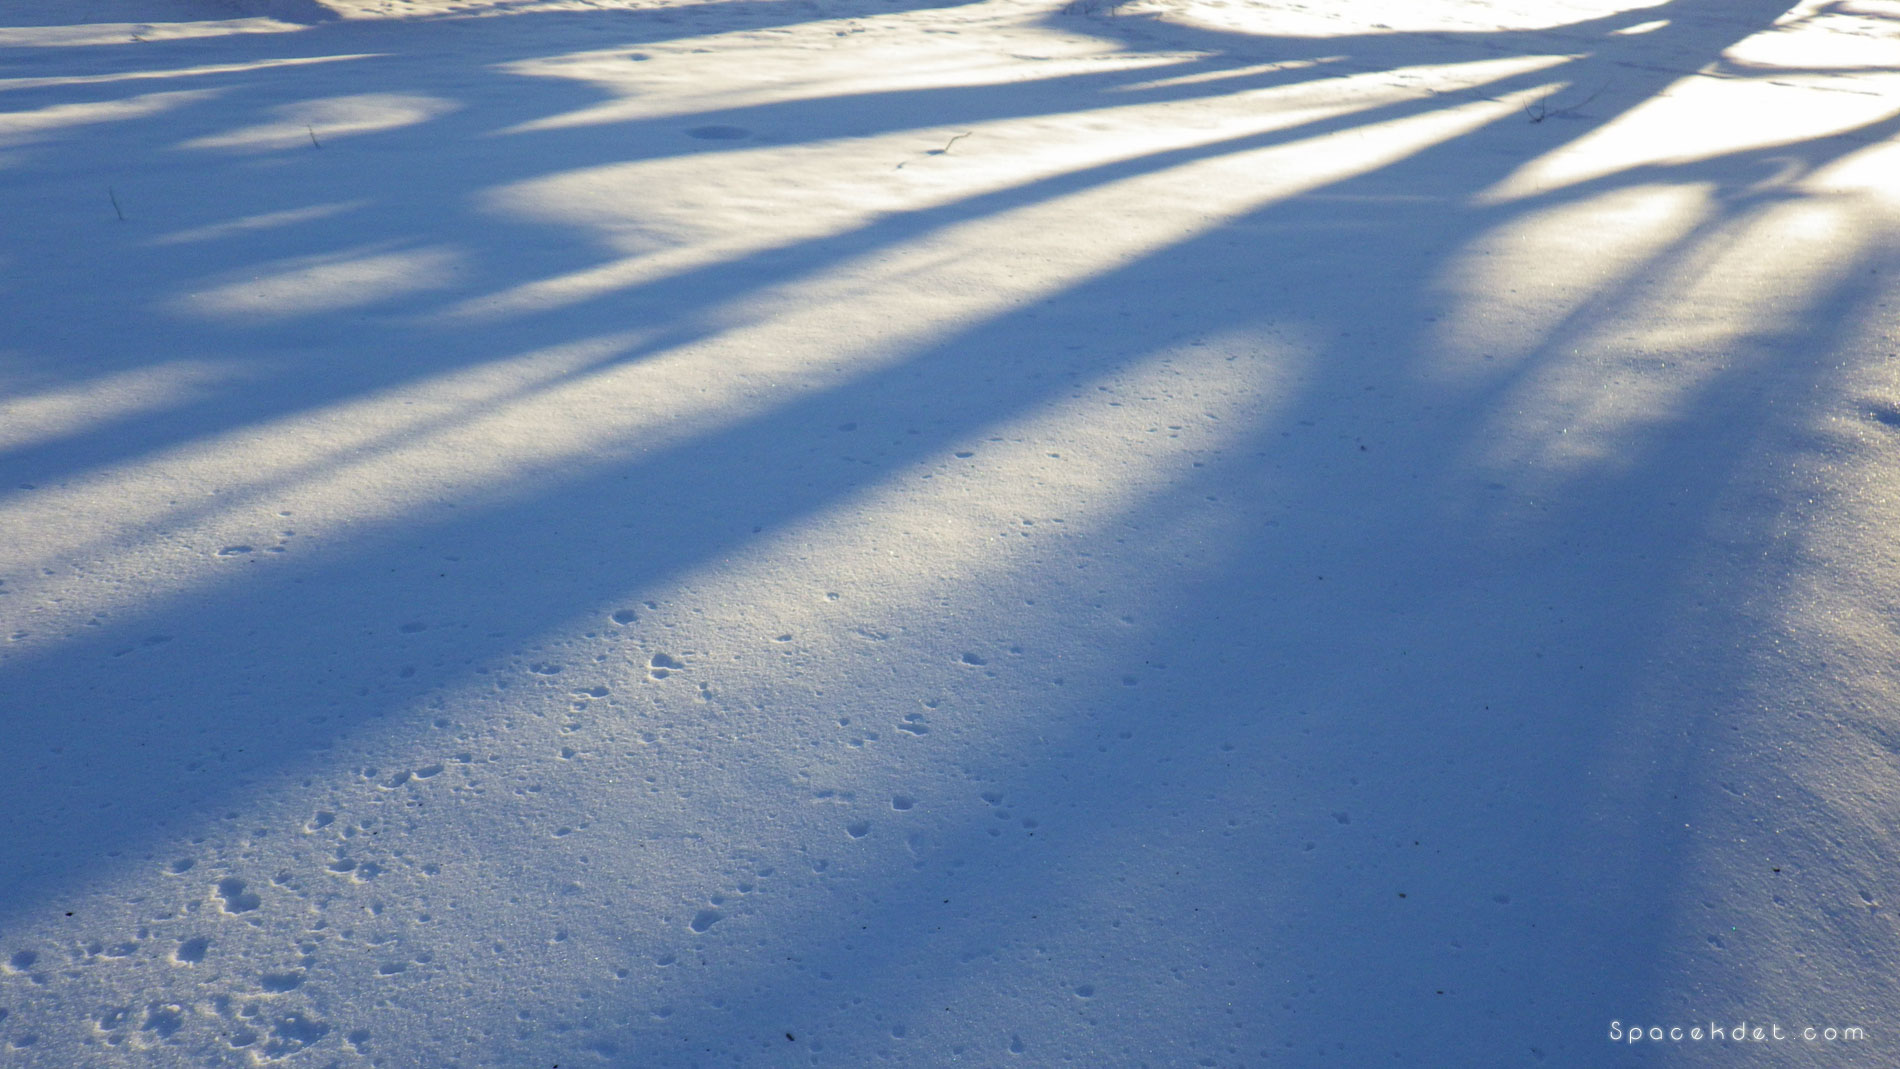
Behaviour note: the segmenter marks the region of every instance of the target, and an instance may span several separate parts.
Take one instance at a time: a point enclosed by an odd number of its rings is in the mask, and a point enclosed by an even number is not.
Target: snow
[[[1896,709],[1900,709],[1900,299],[1900,4],[1889,0],[1380,0],[1317,6],[1282,0],[725,0],[10,0],[0,15],[0,1060],[11,1066],[779,1066],[1833,1065],[1891,1063],[1900,1014]]]

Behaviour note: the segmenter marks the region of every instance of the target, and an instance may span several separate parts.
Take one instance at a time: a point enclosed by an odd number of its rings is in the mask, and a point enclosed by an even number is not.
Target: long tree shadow
[[[1478,237],[1530,210],[1642,183],[1724,181],[1725,160],[1615,174],[1528,202],[1470,208],[1463,194],[1503,180],[1551,142],[1499,124],[1312,195],[1279,203],[906,353],[900,361],[634,458],[613,454],[498,501],[400,516],[300,557],[245,565],[245,579],[142,604],[4,667],[10,737],[33,762],[0,786],[0,809],[58,817],[12,833],[6,923],[23,925],[130,856],[242,805],[261,784],[426,731],[410,719],[436,695],[643,592],[674,586],[981,434],[1119,377],[1196,337],[1320,337],[1287,400],[1218,456],[1080,539],[1119,578],[1156,574],[1140,623],[1084,660],[1098,670],[1145,664],[1140,681],[1048,692],[1034,756],[985,768],[980,777],[1019,811],[1047,809],[1055,847],[991,851],[990,812],[947,820],[918,874],[861,866],[866,901],[827,916],[816,875],[801,886],[802,904],[759,907],[756,950],[725,927],[700,939],[746,962],[745,980],[709,972],[684,988],[745,1007],[739,1039],[763,1044],[812,1021],[852,1049],[852,999],[924,1008],[966,956],[1026,952],[1052,874],[1077,895],[1116,870],[1092,843],[1167,836],[1208,901],[1232,902],[1257,883],[1300,920],[1233,941],[1254,918],[1224,917],[1195,945],[1232,975],[1241,959],[1302,972],[1224,995],[1240,1026],[1197,999],[1155,995],[1168,1008],[1198,1005],[1182,1041],[1158,1050],[1103,1051],[1109,1061],[1291,1057],[1400,1058],[1422,1049],[1471,1052],[1470,1065],[1542,1049],[1579,1061],[1607,1000],[1657,987],[1642,958],[1619,951],[1664,937],[1678,833],[1645,824],[1695,759],[1679,745],[1617,795],[1598,780],[1623,740],[1656,736],[1639,723],[1645,656],[1678,624],[1699,545],[1670,536],[1707,520],[1762,434],[1801,415],[1775,402],[1827,380],[1836,334],[1873,296],[1853,282],[1813,299],[1790,327],[1795,359],[1738,364],[1666,412],[1676,439],[1628,435],[1617,473],[1568,481],[1551,509],[1495,505],[1471,440],[1525,378],[1566,358],[1545,346],[1477,389],[1436,386],[1422,367],[1441,266]],[[703,339],[720,305],[944,228],[1143,173],[1424,109],[1407,106],[1057,175],[594,299],[580,324],[530,315],[465,353],[225,395],[122,439],[68,440],[9,471],[59,470],[73,452],[95,465],[410,380],[519,347],[656,319],[688,325],[624,359]],[[624,1064],[678,1063],[736,1048],[733,1011],[693,1004],[661,1025],[599,1029]],[[1249,43],[1405,67],[1444,60],[1444,39]],[[1775,5],[1723,6],[1719,33],[1686,16],[1714,7],[1676,2],[1667,15],[1704,58],[1773,20]],[[903,111],[936,122],[1026,113],[991,87],[915,93]],[[503,181],[623,158],[591,132],[561,132]],[[1108,944],[1134,959],[1195,921],[1181,910],[1137,918]],[[490,268],[450,297],[599,261],[563,245],[521,271]],[[1891,121],[1849,137],[1773,149],[1811,169],[1893,131]],[[947,915],[922,909],[958,857],[986,896]],[[1080,109],[1137,79],[1120,74],[1056,81],[1038,107],[1076,93]],[[1642,103],[1677,75],[1648,71],[1602,99],[1606,111]],[[1608,890],[1577,881],[1610,848],[1631,859]],[[1630,296],[1614,290],[1563,327],[1572,334],[1617,314]],[[588,101],[572,91],[521,103],[508,124]],[[1621,43],[1605,37],[1567,76],[1588,85]],[[481,259],[493,265],[532,227],[498,227]],[[883,931],[881,961],[846,946],[852,925]],[[1698,492],[1680,494],[1681,441],[1694,442]],[[1580,953],[1582,984],[1568,993],[1551,970]],[[1697,234],[1718,232],[1750,206],[1733,198]],[[972,590],[973,616],[996,626],[1005,607]],[[199,623],[162,646],[143,646],[187,613]],[[1108,310],[1131,313],[1112,346],[1100,342]],[[1644,20],[1621,17],[1565,32],[1602,35]],[[1085,1046],[1102,1008],[1064,1025]],[[536,903],[606,917],[606,901]],[[1213,795],[1167,812],[1187,781]],[[1124,732],[1143,738],[1143,761],[1114,750]],[[1517,756],[1511,768],[1472,768],[1489,751]],[[415,240],[395,206],[378,228]],[[1587,798],[1621,806],[1606,831]],[[395,304],[392,314],[440,307],[434,296]],[[317,350],[335,340],[309,336],[270,342]],[[534,1054],[568,1041],[539,1034],[520,1048]],[[468,132],[504,126],[493,113],[466,118]],[[612,981],[585,982],[600,1003],[617,999]],[[764,124],[755,110],[699,118]],[[974,686],[975,704],[1022,696]],[[1547,85],[1547,71],[1489,91]],[[874,671],[838,669],[840,691]],[[206,661],[232,667],[207,690]],[[404,620],[452,621],[405,634]],[[1391,839],[1389,852],[1341,839]],[[970,742],[955,759],[994,758]],[[737,763],[772,760],[735,745]]]
[[[418,150],[411,165],[380,168],[372,185],[359,186],[347,177],[360,161],[348,158],[302,172],[287,172],[280,158],[261,160],[259,188],[267,191],[258,207],[350,202],[341,224],[414,247],[446,229],[460,237],[473,185],[443,185],[444,174],[467,173],[491,188],[545,173],[678,153],[688,145],[668,123],[661,139],[634,145],[613,142],[594,126],[537,133],[533,152],[500,153],[479,143],[483,135],[562,110],[578,110],[587,95],[551,93],[545,86],[512,110],[484,109],[434,118],[429,133],[449,146],[476,141],[474,155],[459,165]],[[697,119],[747,124],[763,131],[799,130],[801,139],[824,140],[897,128],[973,122],[1036,114],[1042,100],[1019,84],[883,94],[861,100],[828,99],[704,114]],[[391,361],[379,377],[362,383],[327,376],[274,397],[255,380],[236,391],[219,391],[169,422],[172,435],[127,435],[125,426],[102,428],[90,442],[58,443],[58,457],[109,460],[111,443],[152,450],[204,426],[234,426],[318,400],[371,390],[435,368]],[[232,259],[271,250],[279,260],[336,253],[334,229],[306,226],[204,245],[114,252],[139,258],[140,281],[228,274]],[[434,59],[441,46],[422,43],[438,24],[426,23],[395,32],[344,26],[262,40],[255,48],[275,56],[394,44],[386,56],[361,61],[377,82],[359,87],[389,93],[423,88],[390,64],[410,52]],[[1190,83],[1116,93],[1156,72],[1141,70],[1056,78],[1047,88],[1064,94],[1100,92],[1104,108],[1175,100],[1293,83],[1331,73],[1322,69],[1268,72],[1212,86]],[[555,247],[552,261],[536,254],[548,245],[538,234],[485,220],[483,228],[497,238],[455,282],[462,287],[504,283],[527,269],[550,276],[592,264],[574,262],[572,248]],[[672,20],[694,14],[671,9],[622,17],[535,14],[538,24],[573,24],[572,34],[604,23],[617,47],[675,36]],[[276,105],[308,94],[298,80],[279,87],[285,71],[196,75],[191,82],[219,93],[243,92],[261,119]],[[190,111],[138,135],[145,145],[173,145],[213,136],[229,124],[228,109],[219,109],[204,124],[190,122]],[[1396,67],[1441,61],[1462,42],[1384,43],[1374,59]],[[789,16],[783,4],[720,4],[721,28],[744,30],[773,25]],[[382,301],[369,325],[388,331],[424,303]],[[312,344],[334,344],[334,336],[292,329],[282,342],[293,359]],[[531,54],[518,45],[496,51],[490,44],[471,57],[492,69]],[[1485,89],[1498,94],[1551,80],[1543,73],[1496,80]],[[1666,81],[1659,73],[1626,88],[1622,98],[1640,101]],[[121,306],[140,313],[164,291],[123,293]],[[1161,73],[1190,74],[1219,66],[1216,53]],[[53,449],[32,458],[48,480],[62,475]],[[96,357],[34,370],[59,374],[99,363]],[[398,200],[381,191],[391,185],[426,193]],[[162,45],[129,46],[145,65]],[[815,271],[820,261],[793,256],[793,270]],[[271,334],[249,331],[243,341],[254,348]],[[1486,43],[1492,54],[1513,51],[1508,41]],[[1005,200],[973,201],[972,213]],[[164,351],[148,345],[133,361]],[[178,45],[175,52],[189,56],[196,46]],[[405,338],[397,344],[410,351],[421,348]],[[1605,20],[1604,32],[1628,21]],[[338,197],[343,188],[364,195]],[[850,116],[841,126],[830,115]]]

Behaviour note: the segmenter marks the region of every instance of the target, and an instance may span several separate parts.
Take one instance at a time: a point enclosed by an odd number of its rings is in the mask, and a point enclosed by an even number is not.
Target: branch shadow
[[[1520,203],[1474,209],[1454,192],[1488,187],[1550,146],[1493,125],[1472,136],[1256,212],[908,352],[898,363],[635,457],[609,456],[496,499],[360,529],[308,555],[233,563],[246,578],[157,601],[0,669],[17,774],[0,783],[0,809],[48,818],[11,832],[0,920],[21,928],[116,868],[228,811],[228,837],[257,790],[384,749],[472,746],[423,713],[491,664],[593,654],[556,637],[649,591],[678,586],[982,435],[1206,337],[1322,337],[1280,408],[1195,470],[1081,535],[1063,565],[1092,557],[1136,591],[1141,624],[1077,634],[1053,615],[1044,634],[1101,677],[1073,683],[970,685],[970,731],[1033,691],[1044,696],[1020,753],[989,752],[980,736],[917,759],[934,771],[973,764],[972,787],[915,846],[797,874],[783,895],[679,941],[728,968],[667,981],[676,1012],[638,1025],[603,1021],[513,1038],[523,1055],[593,1048],[613,1064],[681,1064],[828,1039],[830,1054],[865,1060],[914,1038],[990,1029],[988,1056],[1082,1048],[1116,1064],[1398,1058],[1441,1049],[1470,1065],[1545,1056],[1587,1060],[1606,1004],[1660,1000],[1669,985],[1640,950],[1670,936],[1685,837],[1672,816],[1711,805],[1687,744],[1712,711],[1680,710],[1681,724],[1651,725],[1649,658],[1689,616],[1703,544],[1673,534],[1703,528],[1806,409],[1784,400],[1825,392],[1844,327],[1881,292],[1859,275],[1809,303],[1791,329],[1675,407],[1665,433],[1628,436],[1619,469],[1564,484],[1553,506],[1496,505],[1472,436],[1527,377],[1566,358],[1545,345],[1481,389],[1436,388],[1422,369],[1440,266],[1479,236],[1538,208],[1646,183],[1724,183],[1734,158],[1621,172]],[[955,224],[1211,156],[1333,132],[1395,113],[1374,112],[1074,171],[601,297],[580,322],[528,317],[474,348],[479,354],[666,314],[676,321]],[[5,459],[10,472],[106,464],[480,359],[460,351],[232,396]],[[1571,69],[1504,83],[1506,91],[1623,64],[1604,34],[1666,14],[1704,57],[1766,25],[1787,6],[1675,3],[1565,29],[1606,43]],[[608,894],[553,891],[584,865],[523,847],[550,875],[513,881],[524,912],[588,918],[596,948],[654,940],[655,925]],[[1077,994],[1073,1019],[1003,1027],[1012,992],[972,992],[949,981],[987,962],[1029,962],[1055,923],[1066,960],[1023,967]],[[1340,47],[1360,65],[1414,65],[1515,39],[1247,42],[1250,53],[1304,56]],[[877,98],[912,124],[1032,113],[1002,88]],[[627,157],[587,132],[547,139],[507,180]],[[1896,132],[1892,119],[1849,136],[1744,155],[1819,165]],[[520,272],[490,270],[456,294],[599,262],[564,245]],[[821,861],[852,847],[810,845],[795,826],[733,853]],[[1112,880],[1134,880],[1130,916],[1103,900],[1040,919],[1049,899],[1097,893]],[[1560,325],[1568,337],[1616,315],[1633,296],[1625,286]],[[570,981],[579,1002],[641,1010],[604,976]],[[955,589],[980,625],[1004,629],[1012,599]],[[1649,765],[1604,789],[1621,745],[1660,744]],[[1731,190],[1688,244],[1721,230],[1757,203]],[[1652,71],[1603,103],[1627,111],[1678,76]],[[1154,71],[1053,82],[1088,101]],[[506,122],[592,101],[573,91],[519,102]],[[633,362],[704,336],[691,326],[603,361]],[[413,801],[423,790],[377,766],[362,788]],[[837,691],[873,690],[874,661],[834,669]],[[777,758],[735,743],[730,758],[769,781]],[[1194,972],[1261,977],[1253,986],[1194,991]],[[1142,28],[1206,51],[1239,47],[1225,37]],[[483,259],[494,264],[529,227],[501,227]],[[482,1005],[489,1040],[507,1037],[498,993]],[[1278,917],[1233,907],[1269,887]],[[1278,72],[1192,92],[1224,92],[1292,77]],[[1111,308],[1130,321],[1104,346],[1100,323]],[[1740,661],[1707,664],[1696,678],[1740,675]],[[1144,1002],[1173,1033],[1139,1027]],[[1687,466],[1701,481],[1686,494],[1672,475]],[[758,121],[758,109],[693,118]],[[934,1010],[947,988],[974,1000]],[[1720,33],[1690,16],[1720,10]],[[1421,217],[1415,198],[1453,206]],[[1046,563],[1035,588],[1061,589]],[[933,904],[957,880],[973,890]]]

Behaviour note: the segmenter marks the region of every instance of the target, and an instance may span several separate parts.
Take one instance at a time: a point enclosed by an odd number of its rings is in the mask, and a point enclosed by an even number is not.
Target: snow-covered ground
[[[1073,0],[5,0],[0,35],[0,1065],[29,1069],[107,1066],[1873,1066],[1900,1062],[1900,7],[1892,0]]]

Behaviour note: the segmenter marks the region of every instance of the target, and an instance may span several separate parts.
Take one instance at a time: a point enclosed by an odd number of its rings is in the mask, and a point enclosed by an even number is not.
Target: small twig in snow
[[[1598,97],[1609,87],[1607,83],[1577,103],[1556,110],[1549,107],[1549,103],[1558,93],[1553,92],[1537,100],[1534,105],[1527,105],[1522,109],[1532,123],[1540,123],[1550,117],[1567,117],[1577,114],[1580,110]]]
[[[931,150],[926,154],[933,155],[940,155],[947,154],[957,141],[971,136],[972,132],[966,132],[953,136],[942,149],[935,150]]]

